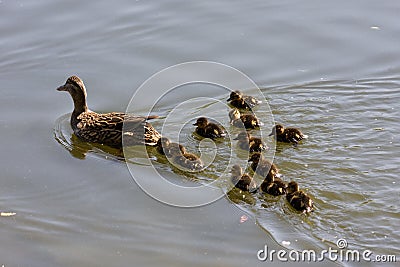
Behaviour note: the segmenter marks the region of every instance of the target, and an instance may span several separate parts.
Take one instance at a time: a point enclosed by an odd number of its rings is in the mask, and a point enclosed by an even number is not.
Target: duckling
[[[226,100],[231,102],[229,103],[236,108],[245,109],[251,109],[262,102],[251,96],[243,95],[243,93],[237,90],[236,91],[232,91],[229,98]]]
[[[242,168],[238,165],[237,165],[232,166],[231,174],[232,172],[231,180],[234,185],[235,183],[235,187],[239,188],[240,190],[245,191],[253,192],[257,190],[257,184],[251,176],[246,173],[243,173]]]
[[[295,181],[290,181],[287,187],[287,193],[286,198],[293,208],[304,213],[312,212],[314,208],[312,199],[305,193],[304,192],[299,190],[299,186],[298,185]]]
[[[177,154],[176,152],[180,151],[182,155],[183,154],[185,153],[185,149],[183,145],[176,143],[174,143],[170,142],[169,138],[165,137],[162,137],[158,140],[157,145],[157,150],[160,154],[165,155],[168,157],[170,157]]]
[[[197,155],[189,153],[187,153],[185,148],[182,146],[183,150],[183,154],[181,149],[177,150],[177,149],[170,150],[172,161],[176,164],[190,171],[199,171],[203,169],[204,165],[202,161]]]
[[[117,112],[107,113],[103,114],[94,112],[89,110],[87,104],[87,95],[85,86],[82,80],[76,76],[70,76],[67,80],[65,84],[57,88],[58,91],[67,91],[71,96],[74,103],[74,109],[71,116],[70,123],[73,130],[76,136],[83,141],[103,144],[117,148],[122,148],[122,137],[124,134],[124,145],[138,145],[143,144],[151,146],[156,145],[161,136],[157,131],[147,120],[156,118],[159,116],[149,116],[145,117]],[[125,123],[125,132],[123,132],[123,126]]]
[[[277,141],[282,142],[293,143],[297,146],[298,142],[305,138],[309,137],[308,136],[303,134],[299,129],[295,128],[284,128],[284,126],[279,124],[278,124],[273,127],[271,132],[268,136],[274,136]]]
[[[262,141],[260,138],[256,137],[252,137],[249,133],[245,132],[240,132],[237,137],[232,140],[239,140],[238,142],[238,146],[242,149],[246,150],[252,153],[253,152],[260,152],[268,148]]]
[[[276,177],[280,177],[279,169],[276,166],[276,165],[263,158],[262,154],[258,152],[257,152],[252,155],[248,161],[248,162],[252,162],[251,166],[252,170],[256,172],[258,174],[264,177],[269,176]]]
[[[209,122],[207,118],[203,117],[199,117],[194,125],[197,126],[195,132],[196,130],[196,133],[204,137],[213,139],[222,137],[226,137],[226,133],[222,126]]]
[[[263,182],[261,184],[261,190],[266,193],[275,196],[277,196],[286,194],[286,190],[287,186],[285,182],[278,178],[276,178],[272,175],[267,175]]]
[[[238,127],[242,128],[243,126],[247,129],[252,129],[259,128],[261,124],[256,116],[252,114],[241,114],[239,110],[235,108],[229,112],[230,122],[230,123],[236,127]]]

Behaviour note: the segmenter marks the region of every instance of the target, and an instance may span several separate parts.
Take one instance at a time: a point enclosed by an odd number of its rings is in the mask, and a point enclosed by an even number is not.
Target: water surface
[[[346,238],[350,249],[370,249],[375,254],[400,254],[399,209],[400,182],[396,174],[399,163],[399,83],[400,3],[396,1],[335,1],[253,1],[249,3],[234,1],[181,1],[121,1],[110,3],[67,1],[4,1],[0,2],[1,51],[0,56],[0,89],[1,163],[0,210],[16,212],[16,216],[0,218],[1,235],[0,266],[95,266],[102,265],[125,266],[237,266],[270,264],[257,260],[256,253],[267,244],[272,249],[282,249],[282,241],[290,241],[289,248],[321,250],[334,245],[338,238]],[[295,180],[315,199],[316,211],[308,216],[300,215],[289,208],[283,198],[273,199],[259,195],[246,195],[245,199],[234,192],[210,205],[193,209],[179,209],[162,204],[145,194],[134,182],[125,164],[114,152],[80,142],[71,138],[66,114],[72,111],[72,103],[68,96],[54,90],[71,75],[76,74],[83,78],[88,90],[90,108],[97,111],[124,111],[134,91],[154,73],[175,64],[195,60],[210,60],[233,66],[246,74],[258,84],[270,105],[275,121],[301,128],[310,138],[296,148],[278,143],[275,160],[286,180]],[[181,174],[182,182],[195,185],[218,176],[219,164],[212,172],[195,181]],[[168,115],[176,103],[167,101],[160,104],[158,110],[162,116]],[[186,127],[181,138],[188,146],[197,142]],[[223,100],[226,96],[220,90],[209,90],[206,96]],[[170,166],[156,160],[155,164],[166,173],[174,174]],[[190,117],[189,113],[174,118],[176,125]],[[176,98],[177,103],[191,96],[188,90]],[[240,217],[246,214],[250,219],[240,224]],[[252,88],[244,88],[250,93],[254,92]],[[162,125],[162,118],[155,125]]]

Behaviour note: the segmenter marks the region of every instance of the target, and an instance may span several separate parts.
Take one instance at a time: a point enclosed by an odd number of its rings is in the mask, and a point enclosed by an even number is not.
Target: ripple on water
[[[270,100],[275,120],[289,126],[299,127],[310,137],[297,147],[286,144],[277,144],[274,162],[280,167],[284,181],[295,180],[315,201],[316,211],[309,215],[299,214],[289,207],[284,197],[273,198],[265,195],[244,193],[236,189],[227,192],[228,198],[242,209],[255,216],[259,225],[264,229],[280,244],[284,241],[290,241],[290,247],[298,249],[325,249],[329,246],[335,247],[337,238],[346,238],[352,248],[370,249],[376,252],[400,252],[399,215],[398,198],[400,194],[398,178],[393,172],[398,169],[399,148],[397,144],[399,127],[398,123],[399,111],[397,107],[400,100],[400,79],[396,77],[355,81],[325,81],[268,89],[263,92]],[[157,169],[169,173],[177,173],[182,177],[192,179],[201,183],[207,183],[222,176],[231,158],[243,163],[246,159],[239,150],[231,154],[231,148],[235,148],[235,143],[228,140],[222,140],[215,143],[215,147],[199,148],[201,138],[192,133],[194,118],[207,114],[228,127],[228,109],[221,110],[216,103],[203,103],[199,101],[185,108],[188,112],[177,111],[172,104],[157,107],[168,119],[168,125],[163,125],[164,118],[156,120],[152,124],[158,129],[165,127],[165,134],[174,141],[178,141],[187,147],[190,152],[199,154],[201,150],[216,152],[214,162],[202,172],[191,175],[181,173],[169,165],[166,159],[150,149],[149,152]],[[73,156],[83,158],[88,155],[119,161],[124,157],[109,148],[94,146],[75,139],[69,124],[69,115],[65,115],[56,120],[55,137]],[[271,125],[267,125],[263,134],[269,134]],[[266,139],[270,147],[274,146],[272,139]],[[220,185],[224,191],[228,191],[227,185]],[[174,108],[174,116],[168,116]],[[237,129],[229,129],[236,134]]]

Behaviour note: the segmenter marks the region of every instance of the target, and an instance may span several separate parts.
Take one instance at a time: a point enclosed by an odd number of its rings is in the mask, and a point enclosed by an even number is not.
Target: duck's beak
[[[68,89],[66,85],[63,85],[59,87],[58,86],[57,91],[67,91]]]
[[[231,101],[232,99],[230,96],[227,100],[227,101]]]
[[[198,126],[197,122],[192,125],[197,126]]]
[[[239,137],[237,137],[232,140],[239,140]]]
[[[274,134],[273,130],[268,136],[270,136],[274,135]]]

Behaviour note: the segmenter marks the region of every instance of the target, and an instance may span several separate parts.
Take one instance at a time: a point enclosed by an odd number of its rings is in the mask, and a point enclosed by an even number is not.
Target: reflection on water
[[[256,261],[255,253],[266,242],[276,249],[283,241],[298,249],[334,246],[338,238],[346,238],[350,249],[370,249],[375,253],[400,254],[399,168],[400,120],[399,1],[333,1],[126,1],[4,1],[0,3],[0,29],[2,34],[0,60],[1,93],[0,98],[1,167],[0,210],[18,213],[10,218],[1,217],[1,235],[0,266],[96,266],[100,265],[134,266],[264,266],[269,263]],[[285,144],[277,144],[275,159],[285,181],[294,180],[314,199],[316,208],[311,215],[299,214],[291,209],[282,197],[243,193],[235,189],[215,204],[196,209],[178,209],[163,205],[147,196],[132,180],[120,153],[109,148],[80,142],[72,134],[67,115],[59,120],[53,135],[54,122],[60,114],[71,111],[71,103],[54,88],[74,73],[87,80],[90,108],[106,111],[123,111],[134,90],[154,73],[172,65],[193,60],[210,60],[227,64],[242,71],[260,85],[272,108],[275,120],[285,125],[299,127],[310,137],[297,147]],[[153,165],[174,183],[194,186],[216,180],[223,167],[214,163],[204,172],[190,176],[177,170],[153,150],[147,149]],[[173,141],[185,143],[191,153],[200,153],[199,141],[193,134],[189,121],[202,113],[205,107],[201,106],[173,116],[172,127],[186,125],[179,136],[170,136],[175,130],[166,131]],[[199,95],[178,91],[155,108],[154,114],[165,115],[153,123],[158,130],[176,102]],[[237,144],[223,141],[217,144],[215,161],[227,166],[227,149]],[[210,87],[206,94],[218,100],[227,100],[226,94]],[[253,219],[240,225],[239,218],[244,213]],[[216,114],[226,121],[228,109]],[[235,158],[245,161],[247,157],[239,151]]]
[[[386,219],[398,220],[398,207],[390,204],[396,202],[396,194],[384,194],[388,187],[395,191],[395,178],[389,170],[396,167],[396,159],[381,161],[379,165],[371,165],[371,159],[362,155],[373,155],[374,159],[395,153],[396,149],[393,145],[395,138],[394,130],[397,126],[393,116],[398,112],[393,107],[400,96],[388,88],[399,83],[398,79],[381,79],[383,80],[349,82],[341,81],[309,83],[301,86],[291,86],[269,89],[268,94],[274,98],[271,102],[276,120],[290,126],[297,126],[309,135],[309,139],[302,141],[298,146],[282,143],[277,144],[275,162],[280,168],[285,181],[295,180],[315,201],[315,212],[309,215],[300,214],[291,208],[284,197],[274,197],[257,192],[253,194],[234,188],[229,191],[225,184],[220,184],[227,193],[228,199],[250,214],[254,215],[260,226],[269,232],[278,242],[289,241],[292,248],[302,249],[306,248],[323,249],[333,245],[338,237],[344,237],[356,247],[362,249],[371,248],[366,241],[380,234],[385,236],[385,245],[389,238],[394,245],[400,238],[394,231],[390,235],[376,225],[376,220],[383,220],[389,225],[394,223]],[[224,175],[226,159],[232,156],[230,148],[236,144],[221,139],[213,149],[218,149],[213,162],[206,170],[193,174],[184,173],[170,165],[165,157],[158,155],[152,147],[148,151],[155,167],[162,172],[178,174],[181,178],[200,183],[207,183]],[[89,154],[113,160],[123,160],[122,156],[118,151],[81,142],[69,130],[68,115],[64,115],[56,123],[55,135],[57,140],[77,158],[83,158]],[[190,150],[199,146],[199,138],[193,135],[192,114],[177,112],[169,122],[168,129],[181,129],[180,140]],[[372,105],[366,113],[364,103],[366,96]],[[317,97],[313,94],[316,87],[322,93]],[[241,155],[239,151],[232,157],[240,159]],[[338,91],[334,94],[330,93],[332,86]],[[154,126],[159,127],[162,122],[157,120]],[[189,121],[184,127],[179,124],[183,121]],[[374,88],[379,84],[379,92]],[[223,115],[221,121],[228,120]],[[195,109],[201,113],[203,109]],[[160,109],[168,110],[167,106]],[[382,252],[385,246],[382,242]]]
[[[80,159],[85,159],[88,153],[96,156],[101,157],[112,160],[124,160],[124,156],[122,150],[99,144],[83,142],[74,134],[69,122],[71,114],[65,114],[56,120],[55,125],[54,131],[55,139],[63,146],[68,150],[73,157]]]

